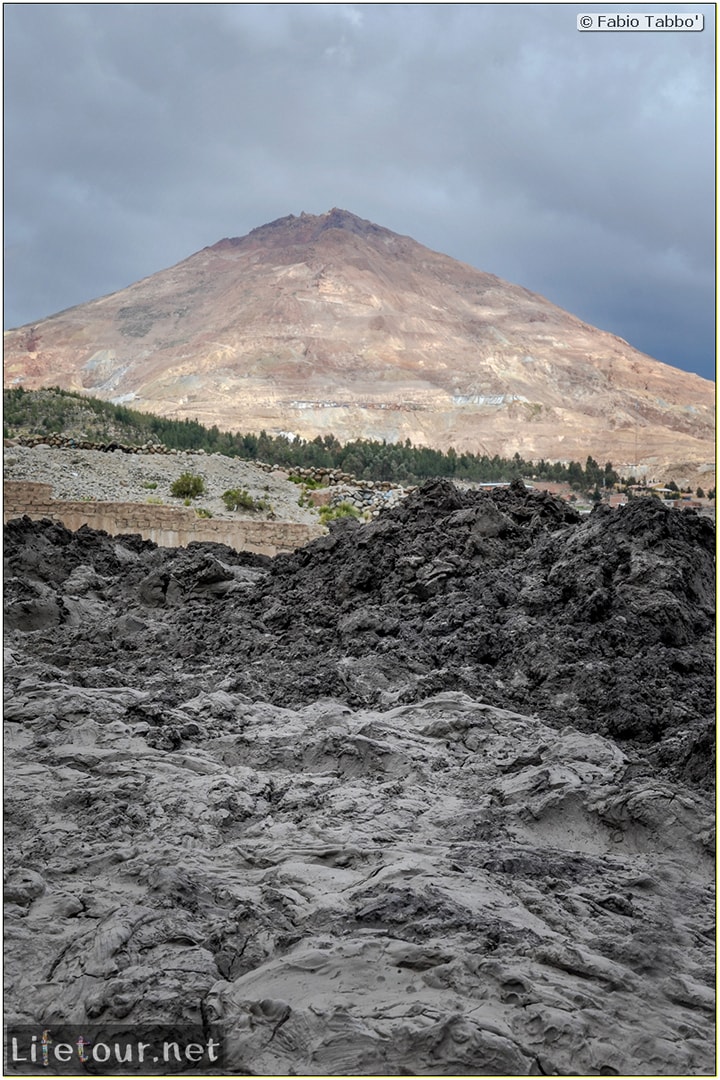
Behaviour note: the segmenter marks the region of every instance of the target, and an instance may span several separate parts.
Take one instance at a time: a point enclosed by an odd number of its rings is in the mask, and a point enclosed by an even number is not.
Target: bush
[[[187,498],[191,499],[197,497],[205,492],[205,487],[202,477],[185,471],[171,486],[171,493],[173,497],[180,498]]]
[[[330,521],[345,518],[352,518],[359,519],[361,516],[360,512],[348,502],[342,502],[335,507],[325,506],[319,507],[319,515],[322,524],[326,524]]]
[[[195,508],[195,514],[201,518],[208,519],[213,517],[212,512],[206,508]]]
[[[255,499],[248,493],[246,489],[229,489],[221,496],[226,508],[230,511],[241,509],[252,511],[261,510],[271,511],[272,508],[270,502],[266,498]]]
[[[246,489],[228,489],[223,493],[221,497],[227,509],[230,511],[241,509],[254,510],[255,502]]]
[[[293,474],[288,477],[289,481],[302,486],[308,490],[314,490],[319,489],[325,486],[319,479],[308,477],[304,477]]]
[[[153,490],[157,489],[157,482],[149,481],[142,484],[143,488],[150,490]]]

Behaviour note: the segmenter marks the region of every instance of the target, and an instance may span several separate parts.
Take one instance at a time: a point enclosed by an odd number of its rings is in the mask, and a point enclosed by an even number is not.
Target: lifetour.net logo
[[[181,1031],[160,1025],[133,1027],[118,1025],[70,1025],[49,1023],[35,1026],[8,1026],[5,1033],[5,1076],[35,1075],[166,1075],[189,1074],[204,1075],[222,1073],[224,1063],[220,1035],[185,1027]]]

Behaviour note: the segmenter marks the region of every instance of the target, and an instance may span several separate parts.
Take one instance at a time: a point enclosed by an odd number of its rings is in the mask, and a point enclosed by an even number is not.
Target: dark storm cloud
[[[707,20],[704,33],[578,34],[575,15],[583,10],[621,10],[607,5],[392,5],[10,4],[5,6],[6,248],[6,325],[21,324],[132,283],[227,235],[238,235],[281,215],[343,207],[471,264],[526,286],[666,362],[714,377],[714,7],[695,5]]]

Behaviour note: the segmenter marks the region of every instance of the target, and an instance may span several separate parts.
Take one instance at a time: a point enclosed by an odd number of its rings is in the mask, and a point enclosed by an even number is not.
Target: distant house
[[[533,482],[533,486],[537,489],[562,498],[568,500],[573,493],[572,489],[568,483],[563,481],[549,481],[542,479],[538,479]]]

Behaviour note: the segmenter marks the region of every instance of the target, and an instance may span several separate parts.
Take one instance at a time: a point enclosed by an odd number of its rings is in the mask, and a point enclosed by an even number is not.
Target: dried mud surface
[[[433,481],[368,526],[344,523],[297,553],[269,560],[208,543],[174,551],[143,541],[22,519],[6,526],[6,1003],[8,1022],[204,1025],[225,1033],[230,1071],[255,1074],[710,1074],[714,1069],[713,837],[714,531],[708,520],[643,500],[581,519],[565,504],[521,487],[478,494]]]

